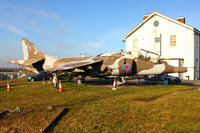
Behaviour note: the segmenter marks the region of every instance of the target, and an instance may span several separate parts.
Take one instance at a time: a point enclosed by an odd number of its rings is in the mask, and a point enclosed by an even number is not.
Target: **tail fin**
[[[10,63],[19,65],[26,66],[24,67],[28,70],[30,70],[37,73],[38,72],[43,71],[43,66],[45,59],[45,55],[41,52],[37,50],[34,46],[35,45],[26,39],[24,37],[22,40],[22,45],[24,57],[24,60],[12,60],[6,61],[6,63]]]
[[[22,38],[22,45],[24,57],[24,60],[35,59],[43,58],[45,56],[44,53],[41,52],[35,48],[34,44],[27,40],[28,39]]]

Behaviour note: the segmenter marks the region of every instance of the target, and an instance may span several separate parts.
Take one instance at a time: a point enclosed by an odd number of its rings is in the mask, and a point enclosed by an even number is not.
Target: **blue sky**
[[[186,16],[186,23],[200,30],[200,7],[199,9],[200,1],[198,0],[169,0],[165,1],[157,0],[0,0],[0,67],[16,67],[16,66],[3,63],[4,60],[23,59],[23,55],[21,45],[21,38],[26,38],[33,42],[40,51],[50,55],[62,57],[79,57],[81,52],[86,56],[94,56],[101,53],[119,52],[121,49],[125,50],[125,44],[122,40],[124,35],[142,21],[143,15],[156,11],[170,17],[175,19],[181,16]]]

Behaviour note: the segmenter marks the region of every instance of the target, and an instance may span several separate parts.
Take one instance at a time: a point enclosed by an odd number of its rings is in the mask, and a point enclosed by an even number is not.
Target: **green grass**
[[[112,91],[112,85],[108,88],[85,86],[78,86],[74,85],[74,82],[66,82],[62,84],[64,92],[60,93],[50,85],[39,82],[31,83],[15,83],[11,84],[11,92],[6,92],[6,82],[0,81],[0,112],[6,110],[14,110],[16,106],[24,109],[21,113],[8,113],[2,118],[0,118],[0,132],[30,132],[34,133],[41,132],[56,115],[65,107],[69,110],[65,115],[53,129],[52,132],[115,132],[113,133],[143,132],[200,132],[200,91],[193,87],[177,85],[158,85],[146,87],[141,87],[125,89],[120,89],[116,91]],[[186,92],[172,95],[166,95],[166,94],[177,91],[182,91],[187,90]],[[47,111],[46,108],[50,105],[54,107],[54,111]],[[92,81],[87,82],[92,84]],[[146,100],[149,102],[144,102]]]

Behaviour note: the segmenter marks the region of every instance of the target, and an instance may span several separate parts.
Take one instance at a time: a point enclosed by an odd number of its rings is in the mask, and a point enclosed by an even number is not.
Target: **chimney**
[[[143,20],[144,20],[151,14],[147,14],[143,16]]]
[[[178,17],[177,21],[178,20],[180,22],[181,22],[185,24],[185,17]]]

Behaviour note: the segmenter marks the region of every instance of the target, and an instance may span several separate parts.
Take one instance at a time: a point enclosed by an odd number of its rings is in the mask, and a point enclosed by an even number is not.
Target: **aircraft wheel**
[[[76,80],[76,84],[79,85],[83,84],[82,83],[82,79],[81,78],[77,78]]]
[[[79,85],[81,85],[84,81],[85,83],[85,76],[79,75],[76,80],[76,84]]]

